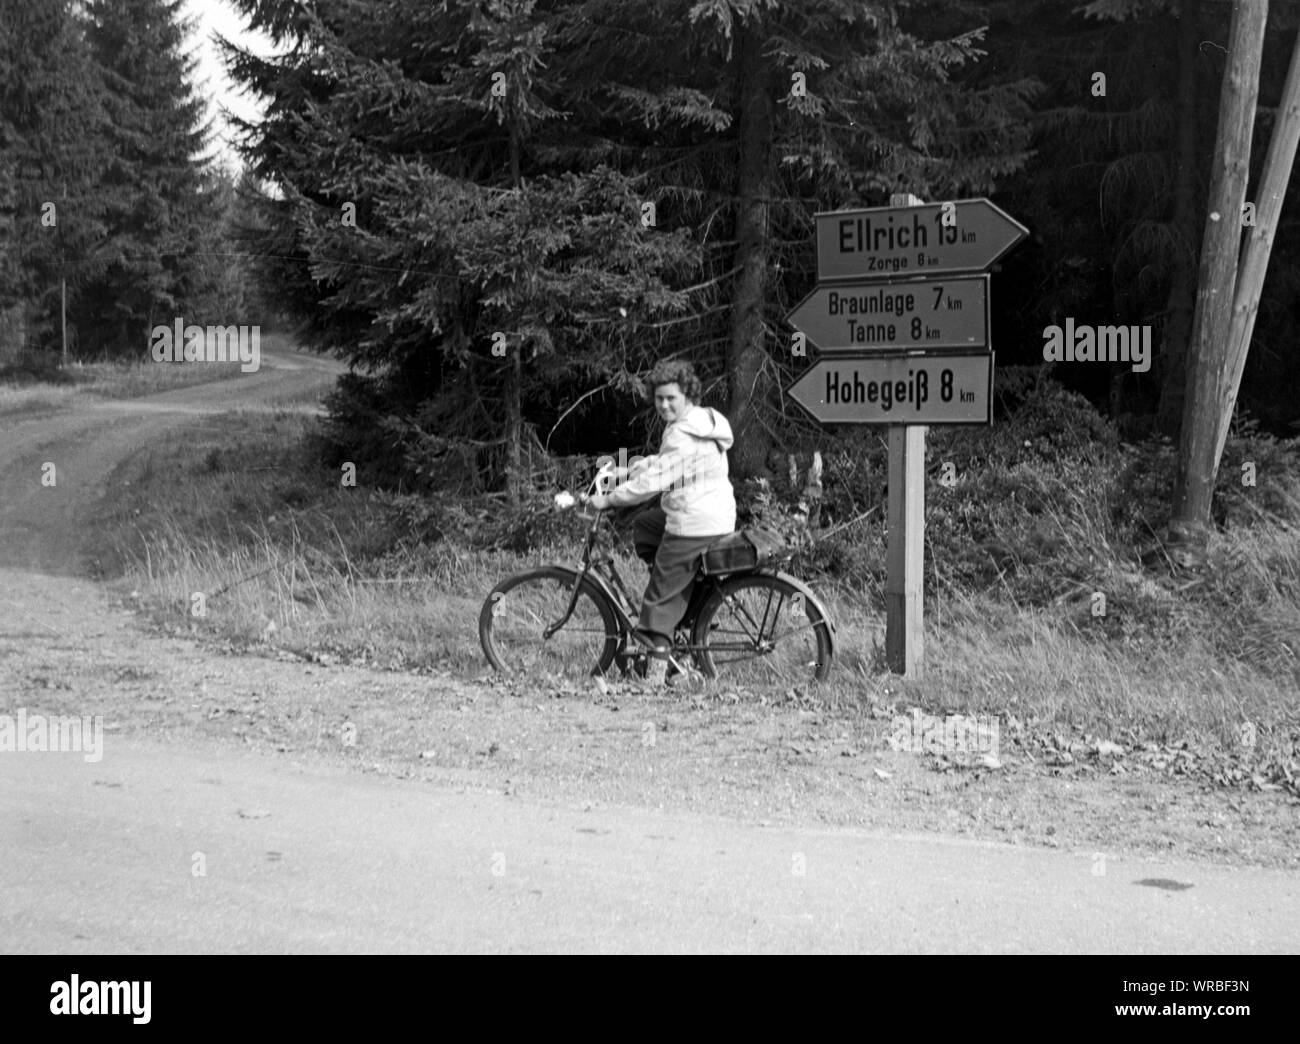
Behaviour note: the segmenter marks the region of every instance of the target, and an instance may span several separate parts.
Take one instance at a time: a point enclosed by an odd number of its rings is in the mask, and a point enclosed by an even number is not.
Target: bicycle
[[[581,569],[555,563],[515,574],[496,584],[485,599],[478,620],[481,646],[491,666],[502,673],[521,673],[536,677],[583,672],[604,678],[616,666],[623,676],[644,676],[649,642],[635,630],[636,606],[608,548],[596,549],[606,510],[594,510],[582,552]],[[819,599],[803,581],[769,564],[717,574],[698,573],[688,608],[673,636],[669,670],[694,682],[717,677],[723,669],[732,683],[795,684],[826,680],[834,655],[834,625]],[[591,487],[603,493],[611,470],[602,467]]]

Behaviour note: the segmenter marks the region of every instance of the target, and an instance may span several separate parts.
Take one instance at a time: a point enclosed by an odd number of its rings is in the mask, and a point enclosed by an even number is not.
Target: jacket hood
[[[697,405],[676,422],[676,427],[681,431],[701,439],[711,439],[724,451],[730,448],[734,441],[733,434],[728,421],[722,414],[710,408]]]

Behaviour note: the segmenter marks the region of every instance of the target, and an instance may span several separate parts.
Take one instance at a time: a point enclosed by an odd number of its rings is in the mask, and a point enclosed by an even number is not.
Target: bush
[[[927,589],[932,595],[941,586],[965,590],[1005,587],[1016,600],[1033,604],[1048,601],[1091,573],[1097,562],[1112,555],[1113,528],[1108,513],[1113,477],[1121,457],[1117,437],[1085,399],[1048,380],[1025,390],[1016,415],[989,428],[934,428],[929,432],[926,497]],[[883,432],[852,433],[825,454],[824,534],[808,558],[813,568],[851,583],[884,581],[888,495],[888,449]],[[869,512],[864,522],[836,529]],[[947,484],[948,464],[955,481]]]
[[[0,380],[27,383],[69,384],[74,383],[74,378],[60,367],[60,356],[55,352],[24,349],[10,353],[0,360]]]

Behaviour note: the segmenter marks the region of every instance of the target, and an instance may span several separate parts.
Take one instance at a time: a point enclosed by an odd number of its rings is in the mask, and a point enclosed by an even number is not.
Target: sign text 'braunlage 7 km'
[[[823,352],[853,349],[928,348],[944,349],[961,348],[978,349],[988,347],[988,275],[904,282],[890,281],[818,285],[788,314],[788,321]]]

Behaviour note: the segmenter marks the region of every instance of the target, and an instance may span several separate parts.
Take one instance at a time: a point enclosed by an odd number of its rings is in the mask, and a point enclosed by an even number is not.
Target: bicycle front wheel
[[[479,639],[489,663],[499,672],[539,677],[607,674],[619,646],[619,630],[615,612],[602,592],[585,577],[580,583],[572,613],[565,620],[578,572],[553,565],[508,577],[491,590],[479,614]],[[555,625],[560,625],[548,639],[544,631]]]
[[[830,628],[819,607],[796,586],[780,576],[758,573],[734,577],[721,584],[702,610],[691,640],[703,649],[698,655],[701,668],[710,678],[724,671],[729,684],[798,684],[827,678],[834,652]]]

